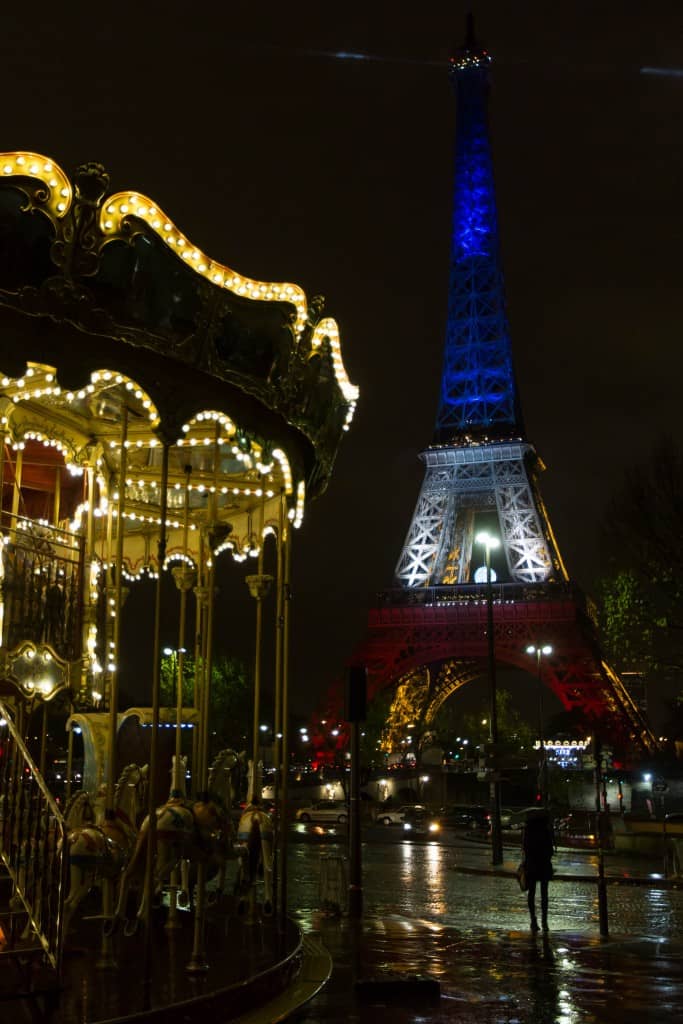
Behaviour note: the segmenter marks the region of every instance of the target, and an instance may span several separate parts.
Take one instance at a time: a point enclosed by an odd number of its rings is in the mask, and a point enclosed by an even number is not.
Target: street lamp
[[[265,769],[266,753],[266,734],[268,734],[270,730],[270,726],[267,724],[259,724],[259,730],[261,734],[260,744],[261,756],[261,762],[264,769]],[[260,797],[261,793],[255,791],[255,795]],[[254,765],[254,773],[256,773],[256,762]]]
[[[540,646],[529,644],[526,649],[526,653],[536,657],[538,686],[538,728],[540,755],[539,776],[539,789],[543,806],[547,808],[548,800],[548,781],[547,758],[545,749],[544,738],[543,693],[543,686],[541,670],[541,660],[543,656],[547,657],[553,653],[553,647],[548,644]]]
[[[485,548],[485,556],[487,599],[487,619],[488,665],[490,705],[489,724],[489,738],[495,757],[498,741],[496,669],[495,657],[492,586],[491,551],[500,547],[500,539],[483,530],[476,535],[475,541]],[[501,826],[501,785],[498,773],[494,771],[494,777],[490,784],[490,794],[492,829],[491,834],[491,857],[493,866],[503,863],[502,831]]]

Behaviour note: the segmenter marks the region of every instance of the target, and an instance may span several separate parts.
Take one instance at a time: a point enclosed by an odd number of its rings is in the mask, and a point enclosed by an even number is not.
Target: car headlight
[[[412,825],[410,823],[406,822],[404,822],[403,826],[404,830],[410,830],[412,829]]]
[[[438,822],[430,822],[429,827],[429,832],[434,833],[439,832],[440,830],[440,826]]]

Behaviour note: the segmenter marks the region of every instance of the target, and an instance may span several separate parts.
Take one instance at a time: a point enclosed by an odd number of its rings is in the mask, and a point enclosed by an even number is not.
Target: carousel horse
[[[239,863],[239,869],[236,887],[238,898],[238,913],[242,914],[246,913],[248,904],[254,900],[255,886],[258,878],[262,873],[264,884],[263,913],[269,916],[273,911],[272,894],[273,852],[273,823],[269,815],[261,808],[259,799],[255,796],[244,810],[238,823],[237,848]]]
[[[137,830],[137,821],[143,806],[148,767],[141,768],[130,763],[122,772],[114,791],[114,816],[111,820],[103,819],[98,824],[97,799],[91,802],[87,794],[77,794],[67,805],[67,851],[70,879],[69,892],[64,904],[64,934],[66,934],[73,914],[84,897],[93,886],[105,878],[116,879],[124,869],[134,849]],[[77,824],[80,815],[81,823]]]
[[[219,874],[218,893],[222,892],[225,877],[226,863],[232,851],[232,834],[231,811],[233,793],[232,774],[239,767],[244,755],[226,748],[217,755],[209,772],[207,798],[190,802],[185,797],[184,774],[174,762],[171,793],[167,802],[156,809],[156,855],[153,873],[153,892],[157,894],[174,869],[180,865],[183,877],[179,903],[189,906],[189,864],[202,862],[216,868]],[[145,818],[139,833],[135,850],[122,877],[118,900],[111,929],[116,928],[119,921],[126,918],[126,907],[131,883],[142,881],[146,863],[149,820]],[[134,934],[146,914],[147,896],[143,884],[141,898],[134,919],[126,922],[125,932],[128,936]]]
[[[260,806],[260,798],[253,796],[239,819],[236,847],[239,861],[239,869],[235,888],[238,899],[238,914],[245,915],[249,909],[249,916],[253,916],[255,897],[255,886],[259,876],[263,875],[264,885],[263,914],[269,917],[273,911],[273,839],[274,831],[272,819]]]

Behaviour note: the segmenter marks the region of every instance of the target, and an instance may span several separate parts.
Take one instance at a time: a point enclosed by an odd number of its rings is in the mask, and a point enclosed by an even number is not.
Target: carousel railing
[[[0,856],[14,886],[13,906],[20,900],[21,911],[13,916],[13,926],[10,930],[9,943],[11,949],[17,922],[27,915],[30,928],[57,975],[61,975],[63,910],[66,880],[66,856],[65,827],[62,815],[30,755],[5,706],[0,700],[0,713],[5,723],[0,732]]]
[[[28,639],[36,643],[48,643],[60,657],[71,662],[80,656],[81,636],[83,538],[68,531],[3,511],[0,521],[1,540],[0,555],[0,588],[2,600],[2,645],[10,649]]]

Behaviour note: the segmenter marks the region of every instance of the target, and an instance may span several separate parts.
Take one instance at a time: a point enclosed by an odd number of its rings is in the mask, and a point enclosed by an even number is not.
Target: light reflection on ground
[[[354,952],[352,922],[323,919],[318,911],[317,869],[320,847],[291,845],[289,887],[303,927],[318,931],[331,951],[336,965],[332,982],[307,1010],[301,1024],[328,1024],[340,1020],[402,1024],[415,1021],[504,1024],[628,1024],[632,1021],[669,1022],[683,1011],[683,891],[625,885],[608,886],[610,941],[600,942],[596,885],[585,881],[556,882],[551,885],[550,936],[530,936],[525,898],[512,878],[460,874],[456,867],[472,861],[473,854],[457,847],[399,843],[363,844],[365,914],[360,951]],[[382,1007],[354,1003],[351,963],[355,954],[364,973],[403,977],[427,974],[441,981],[442,997],[437,1009],[409,1005],[403,997]],[[575,869],[588,874],[594,857],[583,855]]]

